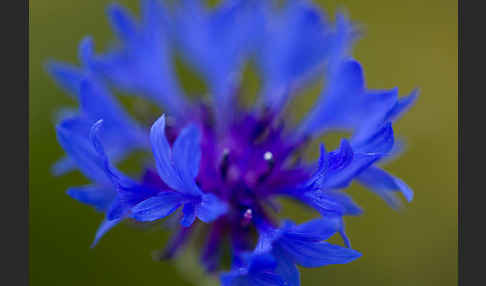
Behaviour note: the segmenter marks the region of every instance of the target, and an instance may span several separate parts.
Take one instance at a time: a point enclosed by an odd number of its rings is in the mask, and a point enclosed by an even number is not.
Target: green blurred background
[[[404,155],[387,165],[387,169],[403,178],[415,191],[416,197],[402,212],[396,212],[386,206],[384,202],[358,186],[352,186],[350,192],[365,210],[364,216],[347,219],[347,228],[355,249],[364,253],[363,257],[350,264],[303,270],[302,281],[303,286],[320,285],[412,285],[457,285],[457,156],[457,93],[458,87],[457,0],[408,0],[328,1],[316,1],[332,15],[337,7],[343,6],[348,10],[353,20],[360,22],[365,30],[364,38],[358,42],[353,54],[364,65],[368,88],[390,88],[398,85],[402,96],[419,86],[422,92],[417,104],[396,125],[396,134],[407,139],[408,147]],[[95,249],[88,248],[103,215],[67,197],[65,193],[66,187],[87,183],[78,172],[57,178],[50,175],[49,168],[63,153],[54,136],[54,111],[65,105],[73,106],[74,102],[53,84],[42,66],[50,58],[77,63],[77,44],[87,34],[94,36],[97,49],[104,48],[113,38],[104,14],[105,8],[110,1],[93,0],[89,1],[30,1],[30,139],[30,278],[33,285],[204,285],[188,259],[180,262],[154,262],[150,254],[164,245],[168,235],[160,230],[142,230],[123,225],[112,230]],[[138,0],[124,0],[119,2],[138,12]],[[185,82],[192,82],[187,74]],[[307,99],[308,106],[312,96]]]

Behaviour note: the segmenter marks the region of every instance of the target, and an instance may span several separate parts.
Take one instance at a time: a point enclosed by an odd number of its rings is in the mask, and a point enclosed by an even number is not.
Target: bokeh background
[[[420,87],[422,92],[417,104],[395,126],[397,134],[408,141],[405,155],[387,165],[387,169],[403,178],[415,191],[416,197],[403,211],[397,212],[387,207],[384,202],[358,186],[352,186],[350,192],[365,210],[364,216],[346,219],[347,228],[355,249],[365,254],[354,263],[303,270],[302,281],[303,286],[320,285],[408,285],[447,286],[457,284],[457,184],[457,139],[458,61],[457,0],[399,0],[337,1],[314,1],[333,15],[337,7],[345,7],[353,19],[363,25],[365,34],[355,48],[354,56],[363,63],[368,86],[372,88],[390,88],[398,85],[402,95],[408,94],[414,87]],[[110,232],[95,249],[88,248],[103,215],[67,197],[65,191],[68,186],[82,184],[87,181],[78,172],[56,178],[49,173],[50,166],[64,154],[54,136],[54,112],[63,105],[73,106],[74,102],[56,86],[44,71],[44,64],[50,58],[77,63],[77,46],[82,37],[89,34],[93,36],[98,49],[105,47],[114,38],[105,17],[105,7],[110,1],[95,0],[89,1],[30,1],[30,132],[30,277],[32,285],[205,285],[188,252],[176,262],[154,262],[150,254],[164,245],[168,235],[160,230],[140,230],[127,225],[121,225]],[[188,89],[198,90],[199,83],[183,70],[181,74]],[[138,0],[119,0],[138,13]],[[312,94],[301,102],[302,106],[311,104]],[[289,213],[298,211],[292,208]]]

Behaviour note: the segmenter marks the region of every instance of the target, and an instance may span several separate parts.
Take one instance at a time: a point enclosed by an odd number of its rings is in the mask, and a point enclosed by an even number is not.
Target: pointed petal
[[[110,20],[110,22],[114,31],[117,35],[119,39],[125,42],[133,41],[135,39],[137,32],[137,27],[132,15],[123,7],[118,4],[111,4],[107,10],[107,14]]]
[[[121,220],[117,220],[119,219],[115,220],[104,220],[99,227],[95,235],[94,241],[92,242],[91,247],[92,248],[96,246],[101,238],[111,229],[115,226],[119,224]]]
[[[317,104],[301,124],[297,133],[298,137],[312,136],[314,137],[324,132],[331,130],[345,130],[358,131],[365,128],[373,127],[383,123],[386,118],[387,113],[393,108],[398,99],[398,89],[372,91],[365,89],[363,70],[359,62],[352,60],[348,60],[342,63],[334,76],[336,78],[331,78],[328,86],[322,94]]]
[[[69,188],[67,191],[67,194],[74,199],[82,203],[92,206],[99,211],[103,211],[107,209],[110,204],[114,199],[116,195],[115,190],[111,188],[101,187],[93,185],[88,185],[86,186]]]
[[[166,137],[165,132],[165,113],[153,124],[151,128],[150,137],[152,148],[158,172],[163,181],[170,187],[175,190],[182,191],[184,190],[184,187],[179,176],[174,168],[172,164],[172,152],[169,144]]]
[[[94,42],[92,37],[90,36],[85,36],[81,41],[78,47],[78,57],[83,66],[88,67],[90,66],[91,59],[93,58],[94,54]]]
[[[297,225],[285,230],[284,236],[294,239],[309,241],[321,241],[327,239],[336,233],[340,229],[341,225],[340,219],[337,217],[327,216],[326,218],[322,218],[311,220],[307,222]]]
[[[341,189],[347,187],[356,176],[369,167],[383,156],[382,154],[368,153],[356,153],[352,154],[352,149],[344,146],[343,155],[337,156],[335,163],[329,163],[335,165],[336,167],[328,172],[321,185],[320,184],[320,188],[324,190],[337,189]]]
[[[201,150],[200,148],[201,134],[199,129],[196,125],[192,124],[183,129],[180,133],[173,145],[173,157],[174,165],[181,175],[183,181],[193,182],[198,173],[201,157]]]
[[[390,204],[395,207],[401,207],[398,199],[394,197],[396,192],[398,191],[402,193],[408,202],[412,201],[413,197],[413,191],[406,183],[383,170],[377,167],[371,167],[359,175],[357,179],[360,183],[369,188],[380,196],[386,201]]]
[[[394,146],[395,142],[394,133],[391,122],[385,124],[380,128],[375,129],[364,136],[360,131],[352,138],[353,146],[357,151],[365,153],[380,153],[386,155],[391,151]]]
[[[340,65],[340,67],[333,78],[331,78],[327,87],[323,92],[319,100],[313,109],[304,120],[299,128],[298,133],[301,136],[317,136],[319,133],[331,128],[342,129],[351,128],[358,119],[361,123],[364,110],[361,110],[366,106],[361,106],[360,99],[366,95],[363,94],[365,86],[363,70],[361,65],[356,61],[350,60]]]
[[[104,120],[105,130],[111,133],[123,131],[123,134],[128,134],[129,136],[123,140],[128,140],[136,138],[137,132],[139,128],[135,122],[105,87],[93,80],[85,79],[80,83],[80,93],[79,95],[81,108],[84,114],[87,114],[92,120],[96,121],[100,119]],[[120,140],[120,135],[116,137]]]
[[[282,248],[282,251],[285,251],[292,260],[299,265],[306,267],[318,267],[333,264],[344,264],[352,261],[361,256],[361,254],[355,250],[324,242],[309,242],[297,240],[290,240],[279,240],[278,246]]]
[[[76,163],[70,157],[66,156],[53,163],[55,164],[51,167],[51,173],[55,176],[59,176],[67,173],[76,169]]]
[[[176,192],[166,191],[168,192],[163,192],[156,196],[143,201],[135,206],[131,209],[132,213],[132,217],[136,220],[144,222],[157,220],[165,217],[169,215],[182,205],[184,199],[182,195]]]
[[[101,142],[99,134],[104,122],[101,118],[91,126],[90,130],[89,135],[90,142],[94,148],[97,157],[101,162],[104,171],[106,175],[114,186],[117,187],[121,184],[119,183],[125,181],[127,182],[125,183],[132,182],[129,178],[124,176],[122,173],[112,166],[107,156],[104,148]]]
[[[82,80],[85,76],[85,72],[79,68],[74,66],[54,61],[50,61],[46,66],[46,68],[49,73],[60,87],[67,91],[71,96],[77,96],[79,92],[80,85]]]
[[[324,191],[319,190],[315,191],[307,192],[301,196],[301,200],[317,210],[321,215],[325,217],[329,215],[360,215],[362,212],[361,208],[353,201],[350,197],[343,193],[335,191]]]
[[[389,112],[387,115],[387,120],[394,121],[395,121],[404,113],[410,108],[412,107],[418,97],[420,92],[419,89],[414,89],[408,96],[400,98],[395,105]]]
[[[325,178],[330,166],[329,154],[327,153],[325,149],[324,144],[320,144],[320,156],[318,162],[318,166],[317,170],[313,175],[309,181],[305,184],[304,188],[312,187],[312,185],[316,184],[320,185]]]
[[[66,152],[73,160],[84,175],[96,182],[102,185],[110,185],[110,180],[105,171],[103,161],[97,154],[87,136],[91,126],[86,122],[79,119],[69,119],[62,122],[56,127],[57,139],[60,144]]]
[[[354,156],[355,155],[353,150],[350,144],[346,139],[342,139],[339,149],[330,153],[328,157],[329,171],[330,172],[336,172],[343,169],[347,167],[353,162]]]

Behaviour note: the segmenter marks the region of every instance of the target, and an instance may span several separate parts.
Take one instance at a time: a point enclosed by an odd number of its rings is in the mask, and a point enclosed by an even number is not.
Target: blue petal
[[[107,152],[111,160],[115,162],[122,160],[129,152],[137,148],[143,148],[148,145],[148,141],[141,129],[122,108],[103,86],[99,84],[92,78],[87,77],[79,80],[76,95],[80,102],[81,106],[81,113],[71,118],[64,119],[60,125],[69,125],[72,130],[69,132],[74,133],[79,137],[88,137],[91,124],[102,118],[104,119],[104,131],[101,140],[108,148]],[[53,171],[57,173],[62,173],[73,169],[72,158],[60,162],[55,166]]]
[[[335,156],[330,156],[332,161],[330,163],[329,172],[328,172],[320,185],[320,188],[325,190],[332,189],[339,189],[347,187],[355,177],[382,157],[383,155],[379,153],[378,154],[372,153],[354,153],[349,144],[346,140],[343,140],[339,153]]]
[[[195,182],[194,180],[198,173],[201,157],[201,151],[200,147],[201,135],[199,128],[195,124],[191,124],[184,128],[179,134],[173,145],[172,153],[174,165],[184,182]],[[191,188],[198,188],[194,186],[191,186]]]
[[[259,229],[259,234],[257,244],[255,247],[254,252],[257,253],[266,253],[271,252],[273,246],[272,245],[275,240],[282,234],[279,230],[275,231],[270,228],[270,229]],[[261,224],[260,227],[261,228]]]
[[[395,207],[399,207],[400,205],[399,201],[395,197],[395,192],[400,191],[404,196],[408,202],[412,201],[413,197],[413,192],[409,186],[408,186],[401,180],[381,169],[376,167],[371,167],[359,175],[357,178],[360,183],[369,188],[382,197],[386,201],[390,204]]]
[[[279,275],[271,273],[260,273],[257,275],[250,276],[250,281],[252,282],[248,285],[263,286],[286,286],[285,281]]]
[[[52,61],[47,64],[46,68],[49,73],[60,87],[67,91],[71,96],[76,96],[79,92],[80,85],[81,81],[86,75],[84,71],[74,66],[54,61]]]
[[[261,286],[286,286],[285,281],[278,275],[271,273],[258,273],[260,274],[250,276],[248,277],[250,282],[248,285]]]
[[[129,11],[123,7],[118,4],[111,4],[107,10],[107,14],[110,20],[113,29],[116,33],[119,39],[123,41],[127,42],[135,40],[137,33],[137,27],[132,15],[130,15]]]
[[[344,264],[352,261],[361,256],[361,254],[355,250],[335,245],[330,244],[326,242],[309,242],[297,240],[285,239],[280,239],[277,247],[282,249],[281,251],[285,252],[296,264],[306,267],[318,267],[333,264]]]
[[[54,163],[54,164],[51,168],[51,173],[55,176],[59,176],[74,170],[76,169],[76,165],[75,161],[73,161],[71,157],[65,156]]]
[[[249,281],[248,282],[247,277],[241,275],[241,274],[236,271],[231,271],[233,272],[223,273],[220,277],[220,281],[222,286],[249,286],[251,285]]]
[[[83,174],[94,181],[102,185],[110,185],[111,181],[105,172],[103,160],[97,154],[89,140],[87,135],[91,126],[88,123],[78,119],[71,119],[64,121],[56,127],[57,137],[60,144],[67,153],[76,163]]]
[[[124,217],[128,214],[130,208],[142,201],[157,194],[160,191],[148,185],[143,185],[136,182],[122,173],[111,165],[109,161],[99,137],[99,131],[103,124],[103,120],[99,120],[91,128],[89,137],[92,145],[100,161],[102,161],[104,171],[106,175],[110,180],[112,185],[117,191],[117,195],[107,212],[107,218],[110,220],[118,219]]]
[[[81,81],[79,98],[82,112],[90,117],[94,122],[100,119],[104,119],[104,126],[105,130],[113,133],[123,131],[124,135],[124,140],[133,140],[137,139],[137,131],[141,132],[140,129],[132,118],[123,109],[119,104],[104,87],[92,80],[84,79],[86,80]],[[116,137],[121,140],[121,134]],[[114,138],[114,134],[111,134]]]
[[[87,204],[92,206],[99,211],[103,211],[107,209],[110,204],[114,199],[116,195],[115,189],[111,188],[101,187],[93,185],[87,185],[89,186],[75,187],[70,188],[67,190],[67,194],[74,199],[75,199],[82,203]]]
[[[278,275],[270,273],[260,273],[256,275],[242,275],[236,272],[229,272],[231,273],[221,275],[220,279],[222,286],[286,286],[284,280]]]
[[[192,225],[192,224],[195,220],[196,216],[196,212],[195,205],[192,203],[187,203],[189,204],[185,204],[183,210],[183,216],[181,220],[181,225],[185,227],[188,227]]]
[[[83,38],[79,44],[78,49],[78,57],[81,63],[84,67],[89,67],[90,62],[94,55],[94,44],[93,39],[91,36],[87,36]]]
[[[116,200],[115,201],[107,212],[108,219],[114,219],[122,217],[127,215],[132,207],[143,201],[155,196],[160,192],[160,188],[153,188],[152,186],[140,184],[118,172],[116,176],[112,176],[113,183],[116,188],[117,192]],[[112,170],[109,172],[114,172],[117,170]]]
[[[171,151],[169,144],[165,135],[165,117],[163,114],[154,124],[151,129],[151,140],[157,167],[159,174],[166,184],[177,191],[196,197],[195,200],[201,200],[196,206],[196,216],[204,222],[210,222],[212,221],[227,211],[227,206],[215,196],[211,194],[203,194],[197,186],[194,179],[199,167],[200,150],[199,145],[200,136],[199,131],[195,126],[190,126],[184,129],[176,140],[173,150]],[[182,222],[186,224],[192,223],[192,211],[191,216],[187,216]]]
[[[325,240],[335,234],[339,230],[341,226],[341,220],[337,217],[332,217],[328,216],[330,217],[316,219],[303,223],[299,225],[295,225],[285,229],[283,236],[294,239],[309,241],[320,241]]]
[[[340,147],[338,150],[327,153],[323,144],[320,145],[320,156],[318,162],[318,167],[316,171],[313,175],[303,187],[306,190],[312,189],[316,187],[316,186],[322,189],[326,187],[325,182],[329,177],[338,172],[352,163],[354,157],[354,153],[349,143],[346,139],[343,139]]]
[[[251,285],[247,279],[239,273],[236,271],[231,271],[233,272],[223,273],[220,277],[220,281],[222,286],[249,286]]]
[[[93,55],[92,43],[89,44],[91,52],[85,53],[84,62],[89,69],[106,77],[118,87],[133,93],[144,96],[169,110],[172,116],[184,119],[189,106],[177,81],[173,69],[163,23],[164,14],[159,4],[153,0],[143,2],[143,18],[140,27],[131,17],[126,10],[117,5],[113,5],[108,11],[115,31],[122,41],[121,46],[103,55]]]
[[[108,208],[106,212],[106,219],[111,220],[116,220],[125,218],[128,213],[129,209],[130,208],[119,199],[118,195]]]
[[[216,219],[228,211],[228,206],[222,201],[212,194],[204,194],[200,203],[196,207],[196,214],[199,219],[204,222],[209,223]]]
[[[370,120],[365,124],[354,134],[352,139],[353,145],[363,152],[376,152],[389,153],[385,159],[389,159],[400,151],[400,146],[395,145],[393,134],[392,123],[396,120],[413,105],[418,96],[418,90],[416,89],[408,96],[397,99],[393,106],[384,114],[380,114],[379,116],[375,116],[375,120]],[[397,145],[401,145],[399,141]]]
[[[152,148],[158,172],[163,181],[171,188],[180,191],[184,191],[184,186],[181,180],[172,163],[172,152],[169,144],[165,135],[165,113],[152,125],[150,133],[150,137]]]
[[[272,253],[275,257],[277,261],[277,265],[275,269],[275,273],[279,275],[286,283],[285,285],[292,286],[300,286],[300,274],[298,269],[296,265],[286,252],[282,251],[278,246]]]
[[[393,128],[391,123],[385,123],[382,127],[375,130],[370,130],[368,134],[359,133],[352,138],[352,143],[354,148],[360,152],[369,153],[380,153],[386,155],[390,152],[394,146],[395,141]]]
[[[177,8],[173,22],[173,34],[184,56],[205,78],[208,82],[216,111],[215,114],[218,118],[218,124],[225,124],[227,119],[233,115],[232,106],[234,99],[236,81],[244,59],[248,55],[255,40],[256,32],[261,27],[257,24],[259,15],[259,1],[236,0],[238,1],[226,1],[212,11],[208,11],[200,1],[182,1]]]
[[[276,264],[277,264],[275,259],[272,255],[268,253],[256,254],[252,253],[249,257],[245,258],[248,260],[248,269],[249,273],[255,273],[273,270],[276,266]]]
[[[329,161],[328,164],[329,172],[336,172],[340,170],[349,166],[353,162],[354,158],[354,152],[350,144],[347,139],[342,139],[339,149],[330,153],[327,160]]]
[[[89,135],[90,142],[94,148],[96,155],[101,162],[103,167],[103,169],[106,175],[111,181],[117,188],[120,184],[120,182],[131,182],[131,179],[125,176],[119,171],[112,166],[107,156],[103,146],[101,142],[99,134],[104,122],[101,118],[91,126],[90,130]]]
[[[79,98],[81,107],[82,114],[87,117],[86,120],[92,123],[101,119],[104,121],[103,126],[104,131],[100,139],[108,148],[107,152],[113,160],[121,160],[127,154],[134,149],[147,147],[148,143],[145,132],[131,117],[108,91],[105,87],[93,80],[89,79],[81,81]]]
[[[351,25],[340,17],[335,30],[328,23],[326,15],[321,14],[319,9],[307,1],[287,1],[282,13],[275,17],[269,17],[268,30],[263,39],[263,47],[259,54],[264,80],[264,105],[276,110],[280,109],[287,98],[287,92],[280,92],[289,88],[294,89],[299,87],[306,79],[310,79],[323,70],[325,63],[342,57],[348,50],[353,38]]]
[[[195,180],[199,167],[200,157],[201,157],[199,143],[200,145],[200,133],[198,128],[194,126],[189,126],[182,130],[174,145],[172,151],[165,135],[165,115],[162,115],[152,126],[150,135],[152,147],[158,171],[160,176],[165,183],[173,189],[183,193],[199,197],[202,193],[198,186],[196,185]]]
[[[320,154],[318,162],[318,167],[316,171],[312,176],[310,180],[304,185],[304,188],[308,188],[313,187],[314,184],[322,184],[322,180],[324,180],[330,166],[329,154],[327,152],[324,146],[324,144],[320,144]]]
[[[300,199],[321,213],[321,215],[325,217],[329,215],[360,215],[362,212],[361,208],[353,201],[350,197],[343,193],[335,191],[327,191],[317,190],[307,192],[300,196]]]
[[[225,286],[282,286],[286,285],[281,277],[271,272],[276,267],[276,260],[268,253],[259,254],[249,253],[247,254],[242,254],[246,265],[233,270],[220,276],[221,283]]]
[[[121,220],[117,219],[115,220],[104,220],[99,227],[95,235],[94,241],[92,242],[91,247],[92,248],[96,246],[101,238],[112,228],[120,223]]]
[[[346,264],[356,259],[362,255],[360,253],[352,249],[330,244],[326,242],[314,243],[308,243],[296,241],[290,242],[280,243],[281,247],[288,253],[297,264],[306,267],[319,267],[331,264]]]
[[[365,90],[363,71],[361,66],[356,60],[349,60],[342,63],[339,68],[334,77],[330,79],[327,87],[321,96],[317,104],[301,124],[298,131],[298,136],[317,136],[322,132],[339,129],[350,130],[356,131],[369,125],[375,124],[382,121],[385,115],[394,105],[398,97],[397,89],[381,91],[369,91]]]
[[[184,201],[184,197],[180,194],[176,192],[169,192],[163,192],[156,196],[148,199],[136,205],[131,209],[132,213],[132,217],[136,220],[145,222],[157,220],[165,217],[169,215],[175,211]]]
[[[345,228],[345,224],[342,216],[338,216],[340,217],[336,217],[340,220],[340,224],[339,233],[340,235],[343,240],[343,241],[346,246],[346,247],[351,248],[351,243],[349,238],[346,233]]]
[[[358,38],[360,34],[359,28],[355,27],[354,23],[350,21],[349,17],[345,11],[341,10],[336,13],[335,28],[335,32],[331,37],[330,46],[331,44],[330,52],[329,61],[327,65],[326,75],[330,78],[332,78],[334,73],[338,70],[341,62],[350,56],[350,51],[353,44]]]
[[[418,97],[419,93],[419,89],[414,89],[408,96],[400,98],[392,109],[388,112],[387,116],[387,120],[394,121],[395,121],[413,105]]]
[[[174,34],[185,56],[208,80],[213,89],[221,85],[220,81],[225,82],[228,75],[238,69],[238,60],[241,55],[237,50],[244,47],[244,41],[248,35],[237,32],[248,24],[247,21],[241,21],[241,14],[242,10],[239,4],[246,1],[234,1],[231,3],[228,1],[211,12],[206,9],[200,1],[181,1],[181,4],[176,11],[173,28],[175,29]]]

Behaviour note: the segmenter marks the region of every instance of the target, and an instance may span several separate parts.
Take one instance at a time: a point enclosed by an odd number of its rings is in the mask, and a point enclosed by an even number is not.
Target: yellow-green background
[[[315,1],[332,13],[340,4],[349,11],[352,18],[365,26],[365,36],[356,46],[354,55],[364,66],[369,88],[390,88],[398,85],[402,95],[419,86],[422,92],[416,106],[395,125],[397,134],[407,139],[408,149],[402,157],[387,165],[387,169],[403,178],[416,192],[415,200],[400,213],[393,211],[373,195],[356,186],[352,186],[351,193],[366,211],[361,217],[347,219],[347,226],[354,248],[362,252],[364,257],[350,264],[303,270],[302,281],[304,286],[319,285],[412,285],[457,285],[457,61],[457,0],[376,0],[356,1]],[[77,46],[81,38],[88,34],[93,35],[98,49],[105,46],[113,37],[105,18],[104,9],[110,1],[98,0],[86,1],[30,1],[30,215],[30,277],[32,285],[192,285],[188,278],[196,272],[187,264],[180,267],[168,262],[153,262],[150,252],[163,246],[167,236],[161,231],[144,231],[123,225],[111,231],[95,249],[88,248],[102,216],[91,209],[70,199],[64,192],[68,186],[86,183],[85,179],[76,173],[57,178],[51,176],[49,169],[52,163],[64,153],[55,140],[53,113],[58,107],[74,103],[55,86],[43,69],[43,65],[49,57],[76,63]],[[119,1],[138,12],[138,1]]]

